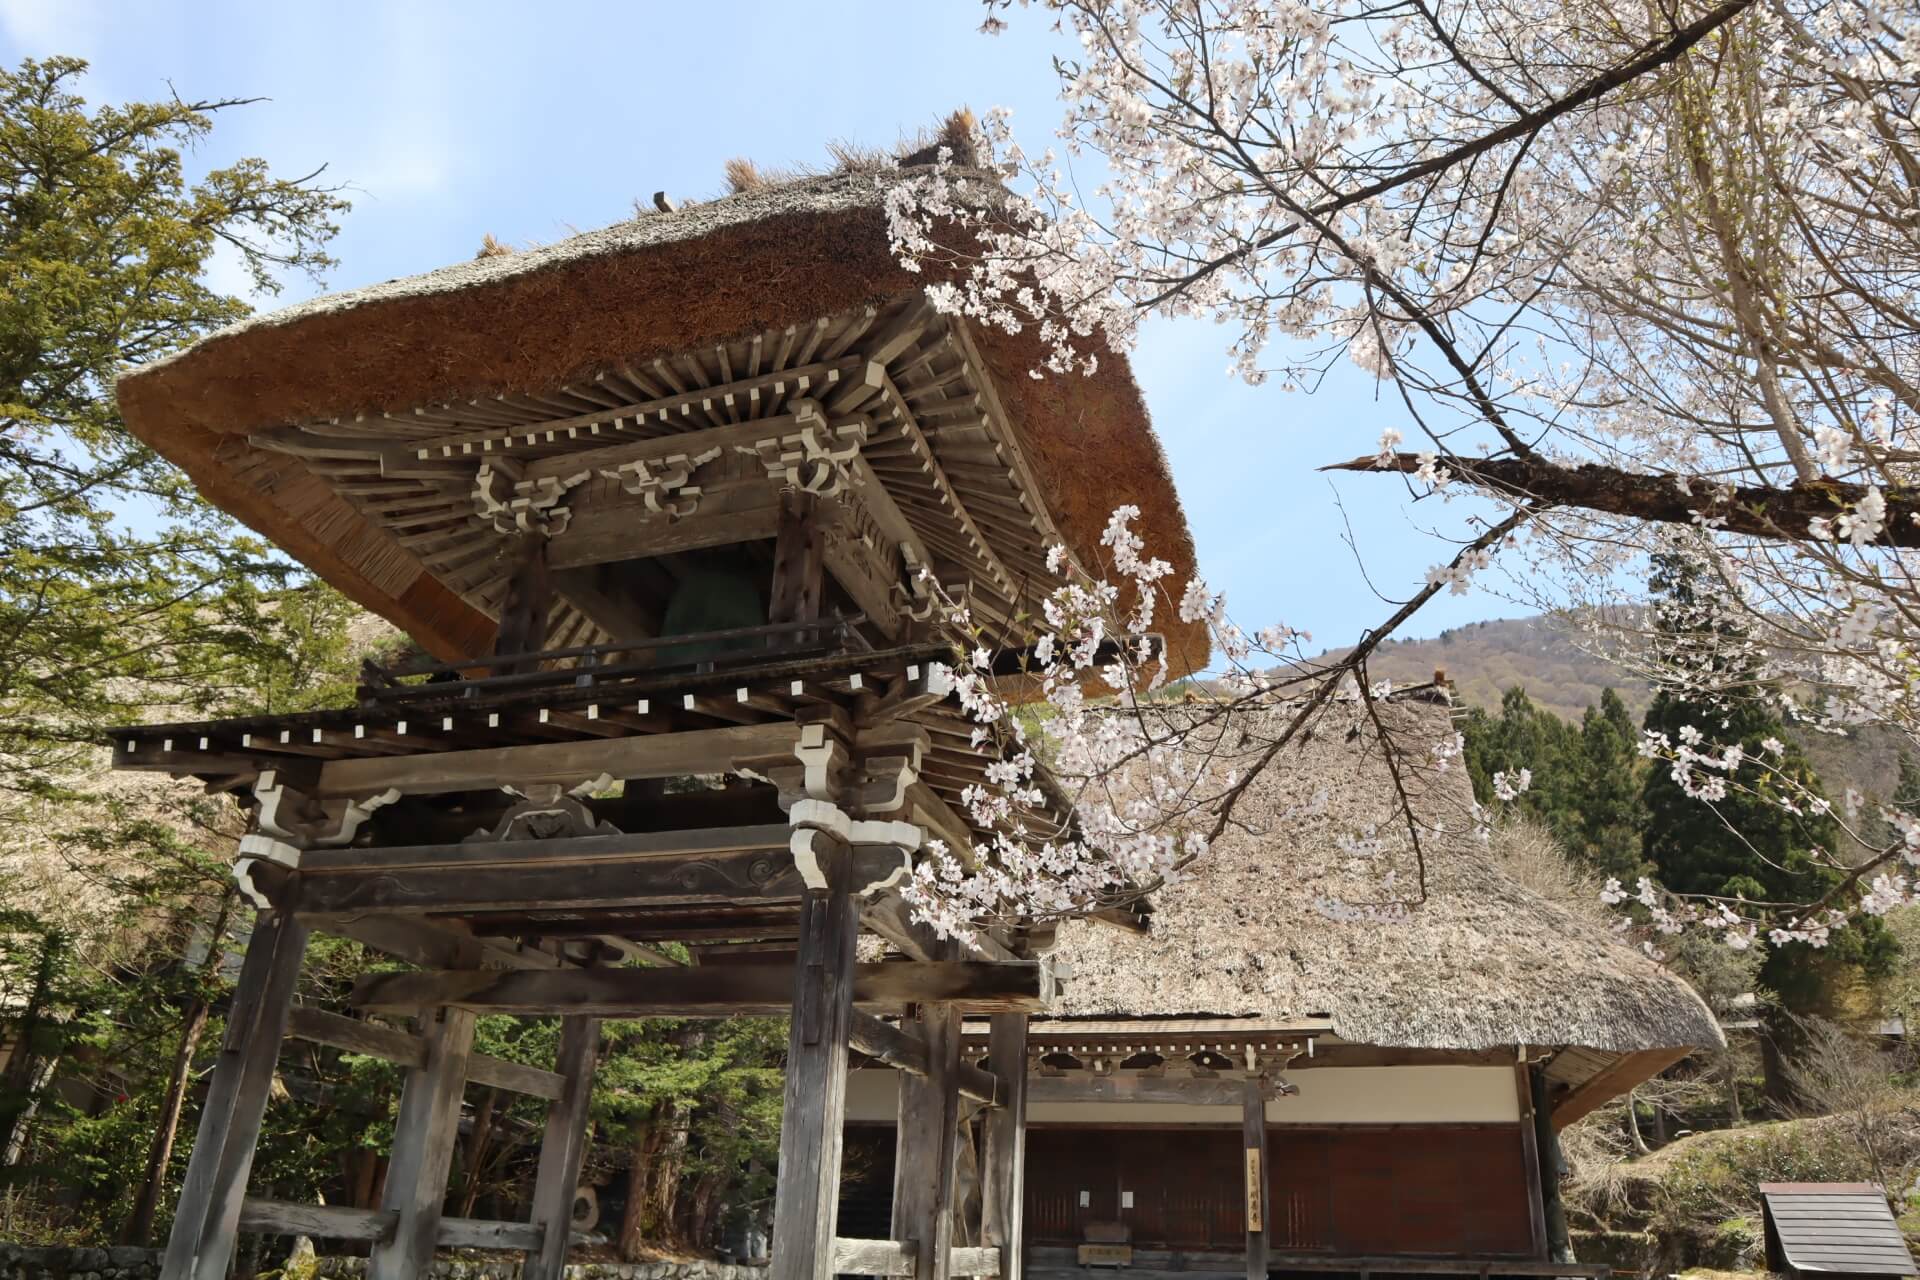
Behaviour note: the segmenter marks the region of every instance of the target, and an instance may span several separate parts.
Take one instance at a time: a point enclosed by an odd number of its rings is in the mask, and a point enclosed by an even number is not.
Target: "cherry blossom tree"
[[[1593,645],[1704,700],[1771,698],[1812,732],[1870,723],[1920,735],[1920,490],[1920,12],[1858,0],[1682,0],[1666,5],[1489,0],[988,0],[986,28],[1049,19],[1078,40],[1079,56],[1057,62],[1063,113],[1047,151],[1023,147],[1005,113],[988,113],[976,151],[891,188],[888,211],[896,249],[943,309],[1044,338],[1047,377],[1069,377],[1132,345],[1146,317],[1205,317],[1227,325],[1231,366],[1245,380],[1308,393],[1341,358],[1373,375],[1396,410],[1355,456],[1329,433],[1329,466],[1397,478],[1421,502],[1470,492],[1491,508],[1403,606],[1334,664],[1303,664],[1285,629],[1248,639],[1203,583],[1173,584],[1116,517],[1106,566],[1073,566],[1029,653],[1058,708],[1041,752],[1078,781],[1085,843],[1070,851],[1017,839],[988,859],[956,854],[943,875],[949,923],[996,900],[1063,908],[1174,873],[1230,822],[1249,770],[1214,771],[1191,722],[1262,711],[1258,771],[1335,701],[1370,705],[1367,655],[1427,600],[1507,558],[1581,610]],[[1877,844],[1850,818],[1847,848],[1820,851],[1846,874],[1821,903],[1680,900],[1650,884],[1633,891],[1663,928],[1706,922],[1738,940],[1818,941],[1849,912],[1914,901],[1920,824],[1888,811],[1895,840]],[[1182,720],[1139,710],[1153,690],[1147,638],[1153,602],[1209,624],[1230,676],[1226,694]],[[1706,723],[1644,744],[1703,803],[1756,784],[1768,761],[1717,746]],[[1642,593],[1654,557],[1683,562],[1706,584],[1688,617],[1650,625]],[[967,694],[986,733],[1019,726],[990,678],[1006,661],[984,652]],[[980,809],[1008,826],[1023,778]],[[1768,776],[1782,803],[1826,804]],[[1089,672],[1106,681],[1110,700],[1083,697]],[[1528,784],[1523,770],[1500,781],[1503,798]],[[1416,757],[1380,737],[1396,769]]]

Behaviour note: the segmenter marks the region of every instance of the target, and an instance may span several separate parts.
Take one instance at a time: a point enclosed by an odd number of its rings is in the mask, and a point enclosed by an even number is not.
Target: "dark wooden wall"
[[[1521,1133],[1517,1125],[1270,1126],[1272,1252],[1351,1254],[1529,1255],[1529,1211]],[[1034,1126],[1027,1135],[1027,1239],[1031,1245],[1078,1244],[1088,1222],[1126,1222],[1138,1247],[1240,1250],[1244,1244],[1241,1136],[1237,1129],[1048,1127]],[[887,1194],[891,1156],[891,1126],[848,1127],[848,1153],[860,1150],[871,1176],[846,1184],[842,1218],[885,1213],[873,1197]],[[1121,1207],[1125,1191],[1133,1192],[1132,1208]]]

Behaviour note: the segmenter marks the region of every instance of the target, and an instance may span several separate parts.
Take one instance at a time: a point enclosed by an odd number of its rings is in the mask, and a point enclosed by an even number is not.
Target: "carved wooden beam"
[[[796,840],[830,840],[832,836],[776,825],[695,832],[653,833],[367,851],[329,851],[326,858],[303,865],[297,879],[267,887],[267,895],[294,894],[301,912],[342,914],[357,911],[397,914],[498,911],[563,911],[709,903],[797,902],[807,885],[794,854]],[[897,846],[857,845],[853,852],[853,875],[861,887],[892,882],[901,873],[904,855]]]
[[[493,789],[505,778],[521,783],[554,782],[570,785],[603,774],[627,779],[728,773],[737,759],[788,754],[798,740],[800,728],[789,721],[640,737],[563,742],[443,752],[430,755],[335,760],[324,763],[311,790],[318,798],[363,796],[391,788],[407,795]]]
[[[430,971],[369,974],[356,981],[350,1003],[365,1009],[404,1011],[447,1005],[487,1012],[524,1015],[591,1014],[606,1017],[717,1017],[783,1014],[793,1008],[794,968],[780,964],[742,964],[707,968],[663,969],[587,969],[547,972]],[[885,1010],[909,1004],[951,1002],[968,1011],[1040,1010],[1048,997],[1050,983],[1038,962],[898,962],[855,965],[854,1000],[858,1005]]]

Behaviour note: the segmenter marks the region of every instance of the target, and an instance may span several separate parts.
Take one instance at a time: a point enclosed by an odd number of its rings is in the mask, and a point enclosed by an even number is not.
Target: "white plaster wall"
[[[1511,1067],[1405,1066],[1312,1068],[1290,1072],[1286,1078],[1299,1089],[1298,1095],[1275,1099],[1268,1103],[1268,1119],[1271,1124],[1514,1123],[1520,1119],[1514,1073]],[[1030,1105],[1029,1123],[1145,1124],[1154,1123],[1218,1125],[1238,1123],[1239,1107],[1104,1102]],[[856,1122],[894,1122],[898,1087],[893,1070],[872,1067],[848,1073],[846,1118]]]

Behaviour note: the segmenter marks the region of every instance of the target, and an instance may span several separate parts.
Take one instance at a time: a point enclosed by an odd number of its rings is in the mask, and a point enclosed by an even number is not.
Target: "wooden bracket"
[[[544,475],[528,480],[519,479],[513,463],[491,459],[480,462],[472,492],[475,515],[503,534],[535,534],[549,538],[564,533],[571,518],[571,508],[560,504],[568,491],[587,480],[592,472],[584,470],[572,475],[560,477]]]
[[[859,455],[867,437],[869,424],[864,416],[832,424],[818,402],[810,398],[797,398],[788,404],[797,430],[755,441],[751,447],[737,446],[744,452],[758,456],[769,477],[791,487],[825,498],[840,493],[850,483],[850,465]]]
[[[631,459],[612,469],[602,468],[598,474],[619,483],[624,492],[641,498],[649,516],[663,515],[670,521],[693,514],[702,495],[701,486],[690,483],[699,468],[721,457],[722,449],[716,446],[695,454],[678,453],[655,459]]]

